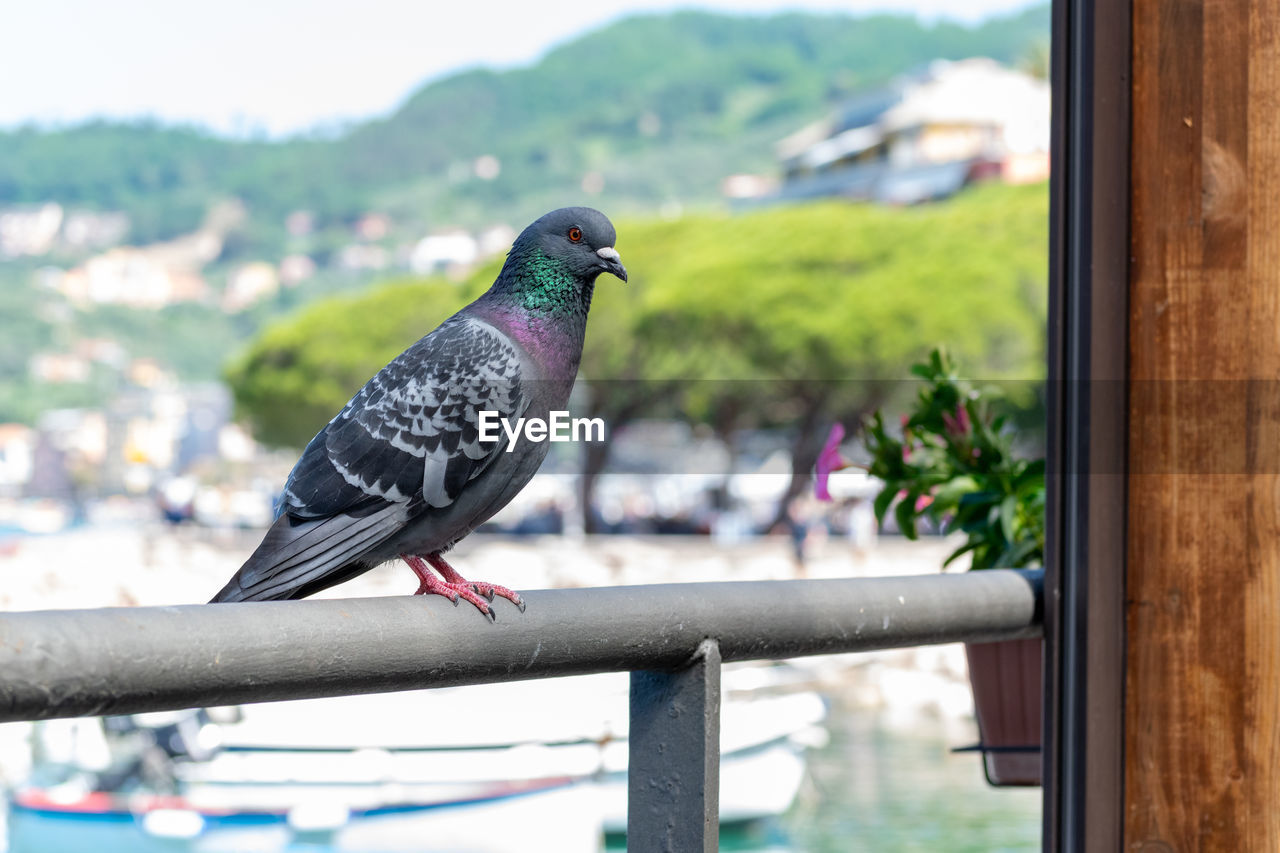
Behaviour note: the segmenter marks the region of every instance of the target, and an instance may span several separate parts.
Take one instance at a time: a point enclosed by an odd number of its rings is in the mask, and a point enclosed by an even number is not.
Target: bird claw
[[[484,582],[477,582],[475,586],[481,595],[485,597],[491,603],[495,601],[496,597],[501,597],[510,601],[524,613],[525,608],[524,603],[520,596],[515,592],[507,588]]]
[[[435,594],[443,596],[456,607],[464,600],[476,607],[491,623],[496,622],[496,611],[484,600],[487,594],[490,603],[493,599],[493,592],[482,585],[463,583],[436,582],[430,585],[425,585],[419,589],[417,594]]]
[[[406,556],[405,560],[419,577],[420,585],[415,595],[435,594],[445,597],[456,607],[461,599],[470,603],[492,623],[496,622],[496,612],[491,605],[498,596],[508,599],[523,613],[526,609],[525,603],[518,594],[508,588],[485,582],[472,582],[466,580],[441,560],[431,562],[444,578],[438,578],[429,571],[421,558]]]

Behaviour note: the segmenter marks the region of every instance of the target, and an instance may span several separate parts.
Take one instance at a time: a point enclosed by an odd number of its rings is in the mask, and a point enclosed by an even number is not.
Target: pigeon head
[[[527,227],[516,239],[503,271],[505,277],[512,275],[520,279],[525,288],[559,289],[568,280],[580,285],[591,285],[601,273],[611,273],[626,282],[627,273],[614,246],[616,232],[608,217],[596,210],[585,207],[565,207],[546,214]]]

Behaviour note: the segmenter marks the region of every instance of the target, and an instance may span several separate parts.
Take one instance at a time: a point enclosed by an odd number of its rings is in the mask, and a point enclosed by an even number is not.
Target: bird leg
[[[472,604],[491,621],[496,621],[496,615],[489,605],[497,594],[511,601],[523,612],[526,606],[519,595],[508,588],[484,582],[474,582],[466,580],[443,559],[439,553],[433,553],[424,558],[415,555],[401,554],[402,558],[419,578],[420,583],[415,595],[436,594],[446,597],[456,606],[460,597]],[[436,577],[431,568],[439,572],[443,580]]]

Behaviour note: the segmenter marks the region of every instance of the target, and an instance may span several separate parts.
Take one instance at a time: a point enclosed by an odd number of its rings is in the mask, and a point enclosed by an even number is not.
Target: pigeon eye
[[[567,233],[568,239],[572,242],[577,243],[581,242],[583,236],[580,228],[576,226],[572,226]]]

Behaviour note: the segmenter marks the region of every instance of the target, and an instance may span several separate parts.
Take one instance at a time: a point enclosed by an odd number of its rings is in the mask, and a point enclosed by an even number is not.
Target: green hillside
[[[354,127],[336,138],[271,142],[226,140],[189,128],[100,122],[58,131],[22,130],[0,134],[0,205],[48,201],[128,211],[134,225],[128,239],[137,244],[189,231],[213,201],[230,195],[245,200],[254,223],[267,230],[252,248],[263,252],[287,211],[303,207],[317,212],[321,225],[344,222],[375,206],[414,228],[450,223],[473,225],[496,219],[519,223],[549,207],[582,197],[583,175],[597,171],[605,184],[595,202],[614,211],[646,211],[668,201],[695,205],[715,200],[720,179],[734,172],[772,170],[772,142],[861,89],[933,59],[985,55],[1013,63],[1033,55],[1049,35],[1048,5],[968,27],[946,22],[925,25],[910,17],[795,14],[761,17],[688,12],[625,19],[560,46],[529,67],[503,71],[471,70],[426,84],[389,117]],[[468,169],[474,158],[488,153],[501,161],[496,179],[480,180]]]

